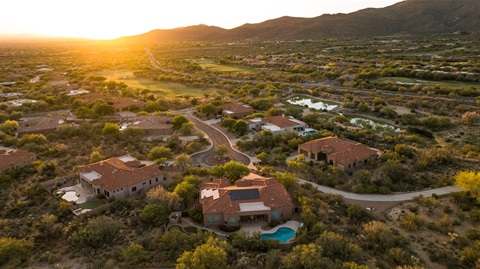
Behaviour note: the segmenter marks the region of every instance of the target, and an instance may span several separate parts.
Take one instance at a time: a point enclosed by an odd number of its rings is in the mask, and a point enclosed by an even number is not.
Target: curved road
[[[304,183],[310,183],[319,190],[325,193],[335,194],[339,194],[343,196],[347,199],[362,201],[387,202],[398,202],[411,200],[415,197],[421,195],[429,198],[432,194],[441,195],[462,191],[462,189],[458,187],[454,186],[450,186],[434,189],[425,190],[421,191],[405,193],[393,194],[386,195],[378,194],[362,194],[352,193],[346,192],[321,185],[302,179],[298,181],[303,184]]]
[[[206,158],[214,155],[214,151],[216,146],[220,145],[224,145],[229,149],[227,156],[231,157],[234,160],[242,163],[248,165],[252,162],[248,156],[233,149],[228,138],[220,131],[214,127],[207,124],[195,117],[190,114],[192,113],[184,113],[184,116],[194,123],[195,123],[196,127],[202,131],[210,137],[213,147],[206,151],[191,156],[192,162],[196,165],[200,165],[210,167],[211,165],[207,164],[205,161]]]

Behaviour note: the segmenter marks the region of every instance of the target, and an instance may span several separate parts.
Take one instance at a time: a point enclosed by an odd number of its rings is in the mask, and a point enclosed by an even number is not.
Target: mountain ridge
[[[258,23],[247,23],[232,29],[225,29],[217,26],[199,25],[163,30],[153,30],[146,33],[117,39],[132,42],[208,41],[283,40],[313,39],[381,36],[399,34],[435,34],[459,32],[468,32],[479,33],[480,25],[480,1],[474,0],[406,0],[384,8],[367,8],[352,13],[324,14],[311,18],[285,16],[268,20]]]

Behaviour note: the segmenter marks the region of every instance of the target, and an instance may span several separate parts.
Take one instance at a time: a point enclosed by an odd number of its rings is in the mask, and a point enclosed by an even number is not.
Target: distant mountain
[[[201,25],[165,30],[155,30],[140,35],[121,38],[122,40],[136,42],[195,41],[228,41],[251,40],[279,40],[316,39],[340,37],[366,37],[399,34],[427,34],[450,33],[461,31],[480,33],[480,0],[407,0],[384,8],[370,8],[347,14],[327,14],[312,18],[281,17],[256,24],[246,24],[230,30],[212,26]]]

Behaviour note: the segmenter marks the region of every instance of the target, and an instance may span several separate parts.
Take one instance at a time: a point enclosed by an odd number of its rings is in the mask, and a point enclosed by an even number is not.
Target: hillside
[[[344,37],[366,37],[399,34],[427,34],[450,33],[459,31],[478,32],[480,28],[480,1],[470,0],[408,0],[383,8],[370,8],[347,14],[326,14],[313,18],[282,17],[255,24],[245,24],[239,27],[229,30],[213,26],[201,25],[164,30],[154,30],[140,35],[120,38],[124,41],[139,42],[192,41],[223,41],[246,40],[277,40],[314,39]]]

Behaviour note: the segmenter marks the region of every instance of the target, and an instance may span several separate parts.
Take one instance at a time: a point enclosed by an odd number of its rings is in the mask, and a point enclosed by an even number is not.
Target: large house
[[[121,131],[129,127],[134,128],[138,128],[144,130],[146,135],[171,135],[174,131],[172,121],[174,117],[168,116],[138,116],[127,122],[121,125]]]
[[[78,170],[79,180],[83,188],[90,188],[96,194],[102,194],[108,197],[112,197],[116,199],[121,199],[137,193],[141,190],[145,190],[159,184],[164,181],[164,176],[157,166],[152,164],[148,165],[142,167],[140,162],[132,156],[126,155],[112,158],[88,165],[80,167]]]
[[[251,174],[235,182],[235,185],[231,185],[227,179],[216,179],[211,182],[203,183],[200,188],[200,201],[204,218],[204,226],[211,226],[226,225],[233,226],[239,225],[242,222],[247,222],[256,219],[262,219],[269,222],[290,219],[293,212],[293,205],[290,197],[284,185],[274,178],[267,178],[251,173]]]
[[[222,115],[225,117],[236,118],[242,118],[253,113],[254,109],[250,106],[244,104],[236,103],[227,103],[229,104],[225,104],[217,106],[216,108],[222,111]]]
[[[359,168],[365,164],[367,164],[369,159],[378,157],[378,151],[358,142],[332,137],[326,137],[324,138],[318,139],[307,142],[298,146],[298,153],[303,154],[307,157],[315,161],[324,161],[331,165],[334,165],[345,171],[351,171]]]
[[[286,131],[293,130],[299,132],[304,131],[306,127],[306,123],[305,123],[290,116],[280,115],[282,116],[276,116],[265,118],[258,118],[247,120],[247,125],[248,123],[249,130],[261,131],[262,130],[267,130],[271,132],[275,135],[279,135]]]
[[[36,154],[25,150],[20,150],[6,149],[2,148],[0,151],[0,173],[2,173],[12,169],[17,169],[28,165],[32,162],[36,160]]]
[[[46,135],[55,132],[57,127],[66,123],[66,116],[40,116],[42,117],[30,118],[23,118],[17,131],[17,137],[21,137],[26,134],[41,134]]]

